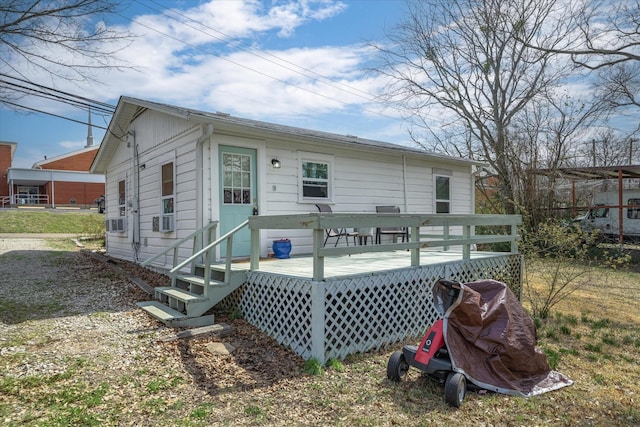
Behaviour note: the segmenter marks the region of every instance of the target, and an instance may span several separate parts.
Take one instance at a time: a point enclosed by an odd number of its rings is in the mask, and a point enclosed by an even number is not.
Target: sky
[[[34,82],[116,106],[119,96],[129,96],[212,112],[224,112],[240,117],[402,144],[410,144],[406,126],[397,113],[374,99],[386,83],[382,77],[366,71],[375,57],[367,42],[385,42],[385,33],[400,23],[406,15],[405,0],[282,0],[272,1],[250,0],[173,1],[165,0],[136,0],[119,14],[105,21],[104,25],[136,35],[130,44],[122,46],[114,60],[127,67],[120,70],[96,70],[94,82],[75,82],[53,78],[42,71],[18,62],[13,65]],[[88,126],[44,114],[19,112],[0,106],[0,140],[18,143],[12,167],[29,168],[37,161],[82,149],[86,143]],[[60,103],[24,98],[21,104],[85,122],[88,112]],[[111,116],[93,114],[92,123],[106,128]],[[104,131],[96,127],[92,130],[96,144],[101,142]]]

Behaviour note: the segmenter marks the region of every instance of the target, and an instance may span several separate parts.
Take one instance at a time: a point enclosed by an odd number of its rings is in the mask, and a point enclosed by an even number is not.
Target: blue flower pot
[[[274,240],[272,247],[274,254],[275,258],[282,259],[286,259],[290,257],[291,247],[292,247],[291,243],[289,239]]]

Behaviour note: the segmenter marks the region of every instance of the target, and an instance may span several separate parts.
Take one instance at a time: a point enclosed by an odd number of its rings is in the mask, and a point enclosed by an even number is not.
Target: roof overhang
[[[535,171],[536,174],[573,180],[617,179],[621,178],[623,179],[640,178],[640,165],[628,165],[624,166],[614,166],[592,167],[579,167],[552,169],[539,169]]]
[[[8,168],[7,180],[10,184],[19,185],[43,185],[49,182],[69,182],[92,183],[105,184],[105,176],[100,174],[91,174],[87,172],[66,171],[39,169],[13,168]]]

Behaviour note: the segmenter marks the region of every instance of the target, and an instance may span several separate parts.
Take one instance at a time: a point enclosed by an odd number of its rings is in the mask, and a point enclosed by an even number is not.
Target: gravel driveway
[[[65,372],[75,360],[110,353],[109,363],[126,367],[135,363],[143,345],[153,340],[153,334],[148,334],[144,340],[131,340],[131,335],[150,328],[150,320],[136,308],[134,302],[143,294],[124,278],[120,278],[82,253],[51,249],[51,241],[43,239],[0,239],[0,352],[4,358],[21,353],[29,356],[16,358],[21,363],[4,367],[6,375],[18,377],[44,374],[49,375]]]
[[[129,274],[139,278],[151,285],[166,285],[167,278],[130,263],[112,260],[109,264],[60,240],[0,238],[0,425],[14,426],[33,425],[168,425],[226,425],[251,424],[256,415],[248,414],[240,422],[236,405],[252,406],[255,388],[279,390],[278,383],[301,373],[302,360],[242,320],[218,317],[232,326],[233,333],[223,338],[213,336],[167,341],[160,339],[175,336],[175,331],[152,319],[134,304],[149,296],[126,278]],[[220,355],[211,350],[212,342],[222,340],[234,349],[231,355]]]

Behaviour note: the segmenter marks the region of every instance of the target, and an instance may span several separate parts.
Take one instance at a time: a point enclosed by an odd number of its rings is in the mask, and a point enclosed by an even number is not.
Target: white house
[[[319,361],[364,351],[421,334],[438,317],[434,304],[426,296],[439,276],[462,281],[484,278],[504,279],[519,296],[521,285],[521,260],[516,243],[520,217],[500,215],[474,215],[474,173],[479,163],[383,142],[244,119],[220,113],[209,113],[122,96],[90,171],[106,175],[107,254],[168,270],[172,278],[171,286],[154,288],[155,300],[137,303],[149,313],[170,326],[195,326],[213,323],[212,308],[239,309],[244,318],[305,358],[316,357]],[[325,229],[334,227],[409,227],[409,242],[392,242],[390,236],[375,245],[323,246]],[[284,238],[291,240],[293,255],[313,255],[259,263],[270,254],[272,241]],[[510,253],[470,253],[474,244],[511,241]],[[508,235],[474,235],[473,225],[508,226]],[[376,206],[399,206],[402,215],[376,214]],[[318,213],[317,204],[329,205],[335,214]],[[240,262],[231,267],[231,258],[251,258],[249,267]],[[325,259],[335,263],[325,275]],[[463,250],[456,254],[449,248],[458,245]],[[217,237],[208,235],[203,230],[215,230]]]
[[[440,155],[413,148],[347,135],[341,135],[238,118],[227,114],[205,112],[122,96],[90,171],[106,174],[106,216],[110,231],[107,235],[107,251],[109,255],[123,259],[143,260],[213,220],[219,220],[218,233],[223,234],[244,221],[256,211],[262,215],[274,215],[317,212],[316,203],[330,204],[334,212],[375,212],[376,205],[398,205],[403,213],[474,213],[474,169],[478,164],[468,160]],[[312,249],[312,234],[302,230],[286,236],[263,230],[261,256],[267,256],[272,240],[284,237],[291,239],[294,254],[310,253]],[[250,238],[247,230],[234,244],[232,255],[240,257],[250,255]]]

